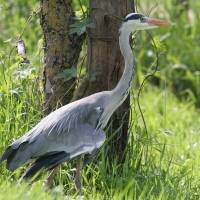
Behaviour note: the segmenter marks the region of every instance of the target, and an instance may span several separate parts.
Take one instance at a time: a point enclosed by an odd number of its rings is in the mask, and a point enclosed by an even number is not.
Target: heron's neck
[[[131,48],[129,43],[129,39],[131,32],[127,24],[123,24],[120,30],[119,43],[121,52],[124,58],[125,62],[125,66],[123,74],[119,82],[115,88],[114,87],[113,94],[117,97],[119,98],[119,102],[121,98],[122,99],[123,99],[122,101],[124,101],[129,92],[134,71],[134,61]],[[121,101],[120,103],[120,104],[122,103]]]

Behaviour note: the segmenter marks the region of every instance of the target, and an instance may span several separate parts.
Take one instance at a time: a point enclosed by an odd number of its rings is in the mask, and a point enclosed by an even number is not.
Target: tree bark
[[[74,19],[75,15],[72,6],[71,0],[41,0],[41,6],[40,21],[43,32],[44,48],[44,70],[43,83],[45,96],[44,101],[44,110],[46,114],[47,114],[56,108],[69,103],[73,95],[74,90],[75,86],[75,82],[76,78],[72,78],[68,80],[60,78],[58,79],[55,77],[66,69],[69,69],[73,67],[77,68],[76,67],[84,38],[84,35],[80,36],[75,35],[69,35],[69,26],[74,23]]]
[[[80,89],[76,91],[75,95],[75,99],[95,93],[101,91],[106,90],[110,90],[114,88],[118,82],[123,72],[124,66],[124,60],[121,54],[118,41],[119,35],[119,29],[124,17],[132,10],[131,3],[127,0],[90,0],[90,17],[94,20],[96,27],[88,30],[88,51],[87,64],[88,68],[87,71],[88,75],[81,84]],[[111,128],[108,132],[108,138],[112,134],[117,130],[115,137],[114,136],[109,145],[110,159],[114,158],[113,155],[117,155],[119,163],[123,162],[125,153],[126,146],[128,138],[128,128],[129,114],[130,98],[128,97],[121,107],[115,112],[111,120]]]

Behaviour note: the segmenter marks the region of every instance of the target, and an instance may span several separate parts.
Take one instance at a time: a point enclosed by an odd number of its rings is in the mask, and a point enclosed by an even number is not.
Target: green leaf
[[[161,52],[163,53],[167,50],[166,49],[165,45],[161,43],[161,40],[159,36],[157,36],[153,37],[153,39],[154,43],[152,44],[155,44],[157,49]]]
[[[73,66],[72,68],[63,70],[60,74],[59,72],[55,77],[55,79],[64,79],[66,81],[70,80],[70,79],[78,77],[77,76],[77,71]]]
[[[89,18],[85,18],[81,20],[74,23],[75,24],[70,25],[70,29],[69,34],[73,34],[75,33],[79,35],[83,34],[84,33],[85,33],[87,28],[94,28],[95,26],[94,22]]]

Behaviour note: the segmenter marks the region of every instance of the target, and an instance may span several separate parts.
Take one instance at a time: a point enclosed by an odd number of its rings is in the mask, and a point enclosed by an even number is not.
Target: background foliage
[[[82,171],[84,190],[84,199],[200,199],[200,187],[199,183],[200,175],[199,169],[200,161],[199,157],[200,125],[199,111],[200,103],[200,68],[199,63],[200,47],[199,43],[200,37],[200,1],[191,0],[189,10],[184,10],[181,5],[175,5],[174,0],[164,1],[150,1],[144,0],[137,3],[137,9],[145,14],[156,17],[172,20],[176,25],[170,28],[163,28],[151,31],[151,37],[146,33],[137,33],[134,45],[134,52],[137,64],[137,71],[131,94],[132,100],[132,107],[130,127],[130,135],[127,158],[120,175],[117,166],[114,162],[109,174],[107,170],[109,163],[104,155],[104,149],[98,154],[100,162],[94,162]],[[38,17],[39,7],[38,1],[12,0],[0,0],[0,120],[0,153],[14,139],[23,134],[37,123],[42,118],[42,103],[43,99],[41,86],[42,68],[42,35]],[[27,185],[19,186],[16,181],[24,169],[19,169],[15,173],[11,173],[6,170],[4,165],[0,165],[0,199],[55,199],[62,199],[64,195],[74,196],[73,165],[69,164],[61,168],[55,182],[56,188],[46,193],[43,188],[44,178],[27,191]],[[138,89],[145,75],[151,72],[155,66],[151,67],[155,60],[155,52],[151,40],[152,36],[159,51],[159,67],[157,72],[145,85],[140,98],[140,103],[147,127],[146,131],[137,103],[137,95]],[[17,41],[21,36],[27,46],[27,55],[31,64],[22,64],[22,58],[17,55],[15,47]],[[87,0],[82,1],[74,0],[74,7],[79,17],[86,23],[88,2]],[[87,53],[83,47],[82,57]]]

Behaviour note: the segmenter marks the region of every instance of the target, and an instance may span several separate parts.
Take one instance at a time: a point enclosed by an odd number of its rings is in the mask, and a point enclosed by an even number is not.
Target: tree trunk
[[[92,19],[95,19],[96,25],[96,29],[90,29],[89,35],[88,46],[88,63],[90,75],[90,82],[88,92],[92,93],[105,90],[110,90],[114,88],[118,82],[123,72],[124,68],[124,60],[120,52],[118,39],[119,37],[119,29],[121,24],[123,19],[131,10],[131,6],[129,0],[90,0],[90,6],[91,12],[90,14]],[[122,162],[125,154],[125,150],[128,138],[128,128],[130,99],[129,96],[120,108],[116,111],[111,119],[111,127],[108,131],[108,139],[115,132],[116,134],[112,139],[109,144],[109,150],[110,160],[113,160],[113,155],[117,155],[118,162]],[[94,70],[96,73],[96,77],[92,78]],[[118,20],[121,18],[122,20]]]
[[[43,32],[44,46],[44,72],[43,81],[45,97],[44,102],[44,109],[46,114],[47,114],[56,108],[66,104],[70,102],[74,91],[76,78],[72,78],[69,80],[62,78],[58,78],[57,75],[61,73],[65,70],[73,67],[76,68],[76,67],[84,38],[84,35],[80,36],[74,35],[69,35],[69,26],[74,23],[74,13],[71,0],[62,0],[58,1],[52,0],[41,0],[41,10],[40,21]]]
[[[118,82],[123,72],[124,66],[124,60],[121,54],[119,47],[118,39],[119,35],[119,29],[124,17],[131,11],[131,5],[129,0],[90,0],[90,17],[94,20],[96,27],[88,30],[88,57],[87,61],[88,71],[88,76],[82,83],[79,90],[77,90],[75,95],[75,99],[80,98],[83,96],[87,96],[96,92],[106,90],[110,90],[114,88]],[[119,158],[118,162],[123,162],[125,153],[125,150],[128,138],[128,128],[129,114],[130,98],[128,97],[124,103],[114,114],[111,120],[111,128],[108,132],[108,139],[111,133],[112,134],[117,130],[115,137],[114,136],[109,145],[110,159],[112,159],[114,154]]]

